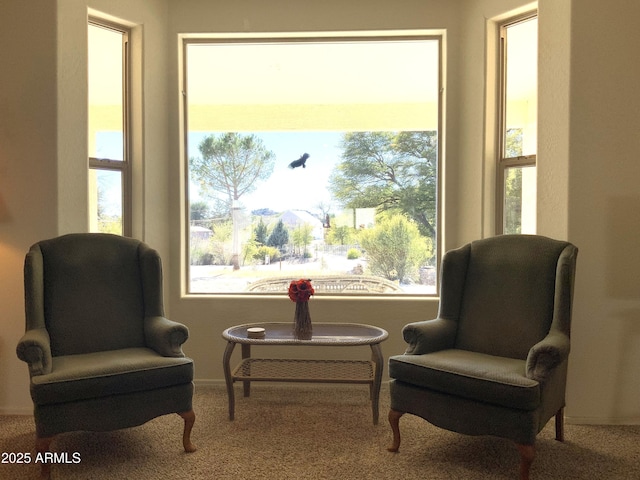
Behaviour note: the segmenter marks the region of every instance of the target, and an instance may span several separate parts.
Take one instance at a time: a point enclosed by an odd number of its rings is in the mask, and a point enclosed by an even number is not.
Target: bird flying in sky
[[[299,159],[295,160],[289,164],[288,168],[294,169],[301,166],[306,169],[305,161],[309,158],[310,155],[308,153],[304,153]]]

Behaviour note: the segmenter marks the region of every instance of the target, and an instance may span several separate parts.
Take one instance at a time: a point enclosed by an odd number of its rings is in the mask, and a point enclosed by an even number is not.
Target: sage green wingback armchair
[[[442,261],[439,311],[436,319],[410,323],[403,328],[403,335],[408,347],[404,354],[390,357],[389,364],[391,408],[389,417],[394,439],[389,451],[398,451],[400,444],[399,419],[405,413],[414,414],[441,428],[468,435],[492,435],[514,440],[520,452],[520,479],[527,479],[534,456],[536,436],[554,414],[556,419],[556,440],[563,440],[563,413],[570,341],[570,329],[577,248],[570,243],[533,235],[505,235],[476,241],[446,253]]]
[[[70,234],[33,244],[26,257],[24,267],[26,331],[17,347],[17,356],[28,364],[36,430],[36,447],[39,452],[47,451],[54,435],[71,431],[107,431],[140,425],[160,415],[176,413],[184,418],[183,445],[186,452],[195,451],[190,436],[195,417],[192,407],[193,385],[193,360],[184,356],[181,345],[188,339],[188,328],[164,317],[161,261],[157,252],[138,240],[107,234]],[[43,477],[49,474],[43,463]]]

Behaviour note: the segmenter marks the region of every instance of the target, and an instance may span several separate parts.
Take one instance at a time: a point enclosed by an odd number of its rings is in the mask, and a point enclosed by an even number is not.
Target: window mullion
[[[507,168],[515,166],[519,166],[523,167],[528,166],[536,166],[536,155],[526,155],[528,156],[509,157],[505,157],[501,159],[499,163],[502,168]]]

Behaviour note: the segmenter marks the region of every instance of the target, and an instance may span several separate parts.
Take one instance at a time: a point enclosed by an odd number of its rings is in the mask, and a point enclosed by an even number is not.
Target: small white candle
[[[252,327],[247,329],[247,333],[249,338],[261,338],[265,336],[265,329],[261,327]]]

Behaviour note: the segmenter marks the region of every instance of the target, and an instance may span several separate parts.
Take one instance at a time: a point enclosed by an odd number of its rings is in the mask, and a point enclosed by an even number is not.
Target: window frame
[[[537,147],[535,154],[506,157],[507,80],[507,37],[506,32],[507,28],[533,19],[538,17],[538,10],[533,10],[500,22],[497,26],[498,48],[498,90],[496,154],[495,223],[495,231],[496,235],[504,234],[505,214],[505,176],[509,168],[537,167]]]
[[[445,99],[444,93],[446,33],[440,30],[418,31],[409,31],[377,32],[358,31],[314,33],[310,34],[295,32],[280,34],[180,34],[181,46],[179,55],[181,72],[179,93],[180,99],[181,125],[182,189],[182,219],[181,223],[182,237],[182,266],[181,271],[183,296],[268,296],[274,293],[238,292],[192,292],[190,282],[191,273],[189,220],[190,216],[189,185],[189,157],[188,138],[189,126],[187,80],[187,47],[192,44],[217,42],[222,43],[260,43],[338,41],[344,40],[373,41],[384,39],[404,40],[427,39],[436,39],[438,43],[438,57],[437,130],[438,136],[436,186],[436,232],[434,244],[435,252],[435,268],[436,274],[435,293],[416,293],[390,294],[360,293],[331,294],[346,298],[350,296],[383,298],[438,297],[440,293],[439,277],[437,273],[441,265],[443,236],[442,207],[444,201],[442,183],[445,136],[443,116]]]
[[[118,160],[88,156],[88,170],[119,172],[121,176],[122,236],[132,237],[132,182],[131,149],[131,83],[130,46],[131,30],[125,26],[99,18],[90,16],[87,23],[87,29],[91,26],[114,31],[122,35],[122,94],[123,156],[122,160]]]

